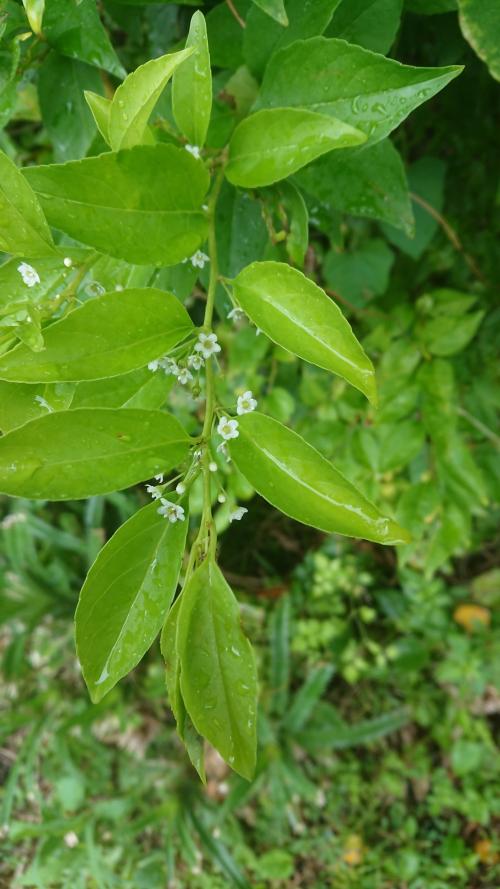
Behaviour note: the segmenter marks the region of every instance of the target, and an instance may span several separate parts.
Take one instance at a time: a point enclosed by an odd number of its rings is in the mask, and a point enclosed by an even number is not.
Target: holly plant
[[[58,501],[94,497],[145,482],[152,500],[122,525],[100,551],[84,582],[76,614],[76,645],[91,699],[96,703],[137,665],[160,631],[170,705],[192,762],[203,779],[203,739],[207,739],[236,772],[250,780],[256,763],[257,675],[253,650],[241,627],[238,603],[217,563],[217,510],[230,508],[230,519],[245,521],[246,508],[226,499],[233,478],[293,519],[322,530],[391,545],[408,541],[408,534],[375,506],[305,440],[259,407],[248,385],[233,393],[223,385],[228,363],[215,319],[247,319],[257,363],[263,341],[342,378],[376,406],[376,384],[373,366],[335,301],[302,271],[307,245],[307,210],[294,174],[326,153],[350,165],[351,177],[367,163],[397,125],[459,73],[459,67],[421,68],[407,66],[336,37],[278,40],[259,85],[252,75],[235,84],[226,115],[212,98],[212,76],[205,18],[198,10],[192,17],[185,48],[143,63],[106,96],[88,90],[84,95],[103,140],[98,153],[68,162],[18,168],[6,154],[0,153],[0,250],[11,255],[1,266],[0,369],[3,435],[0,439],[0,488],[13,497]],[[276,251],[227,273],[228,230],[239,222],[226,208],[240,202],[260,202]],[[198,497],[197,526],[188,539],[189,508]],[[269,19],[270,27],[286,35],[286,23]],[[178,295],[186,297],[195,323]],[[168,395],[172,412],[161,409]],[[286,240],[287,254],[275,253]]]

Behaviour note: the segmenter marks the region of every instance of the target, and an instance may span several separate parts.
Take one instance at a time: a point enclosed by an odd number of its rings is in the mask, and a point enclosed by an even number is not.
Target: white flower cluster
[[[201,151],[200,147],[199,147],[195,145],[187,144],[184,146],[186,151],[196,158],[200,158]]]
[[[199,336],[194,348],[194,352],[187,357],[187,367],[180,367],[174,359],[167,357],[156,359],[149,362],[148,367],[153,373],[162,369],[166,375],[174,375],[183,386],[194,380],[193,375],[189,368],[198,371],[203,367],[206,360],[221,351],[216,334],[212,333],[206,334],[202,332]]]

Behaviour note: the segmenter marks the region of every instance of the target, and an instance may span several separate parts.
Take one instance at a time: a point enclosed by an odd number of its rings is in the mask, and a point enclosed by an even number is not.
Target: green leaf
[[[83,408],[51,413],[12,431],[0,439],[0,491],[11,496],[55,500],[78,499],[110,492],[128,487],[162,472],[167,472],[185,460],[189,452],[190,440],[180,424],[173,416],[157,411]]]
[[[282,512],[298,521],[327,532],[362,538],[384,544],[394,544],[408,542],[407,532],[385,516],[371,503],[315,449],[297,434],[274,420],[259,413],[250,413],[239,418],[239,436],[230,442],[230,451],[236,465],[257,492]]]
[[[333,665],[325,664],[313,668],[301,686],[295,694],[293,701],[284,719],[284,728],[292,735],[301,730],[307,722],[313,710],[324,693],[335,671]]]
[[[95,125],[82,93],[87,87],[98,91],[102,83],[96,69],[79,61],[66,58],[52,51],[44,60],[39,70],[38,83],[38,96],[44,125],[53,143],[54,157],[57,162],[79,158],[85,156],[96,134]]]
[[[287,253],[294,264],[299,267],[303,266],[309,242],[309,215],[305,201],[301,193],[291,181],[283,181],[277,188],[288,219],[288,230],[286,242]]]
[[[311,37],[321,34],[330,22],[332,15],[341,0],[315,0],[309,3],[302,0],[286,0],[286,13],[289,25],[285,27],[280,23],[269,19],[264,10],[253,7],[248,12],[243,38],[245,59],[252,72],[260,77],[272,55],[297,40]]]
[[[149,362],[166,354],[192,331],[193,325],[184,307],[172,294],[151,288],[147,289],[134,289],[110,293],[88,301],[79,308],[44,330],[45,349],[35,354],[22,344],[0,358],[0,379],[25,383],[94,380],[121,375],[144,366]]]
[[[335,118],[298,108],[280,108],[259,111],[244,119],[236,128],[230,140],[228,163],[225,170],[227,179],[234,184],[250,188],[268,185],[288,176],[321,155],[332,150],[360,144],[367,140],[363,133]]]
[[[491,74],[496,80],[500,80],[500,5],[497,0],[458,0],[459,14],[459,21],[464,36],[478,55],[487,65]]]
[[[242,271],[232,282],[236,300],[256,325],[276,343],[307,361],[341,376],[367,396],[371,402],[376,402],[376,389],[374,369],[337,305],[318,286],[299,271],[283,263],[263,262],[252,264]]]
[[[430,15],[446,13],[457,9],[458,0],[405,0],[405,9],[419,14]]]
[[[70,0],[46,0],[43,21],[43,34],[48,43],[62,54],[108,71],[120,78],[125,76],[125,72],[111,44],[98,14],[95,0]]]
[[[181,597],[178,597],[168,614],[161,635],[161,650],[166,666],[166,682],[170,706],[176,721],[177,731],[186,748],[191,762],[203,782],[205,782],[204,753],[204,745],[203,740],[197,732],[187,712],[182,696],[180,683],[181,665],[177,650],[177,631]]]
[[[260,8],[265,14],[269,16],[281,25],[285,27],[288,26],[289,22],[286,10],[284,4],[284,0],[253,0],[256,6]]]
[[[343,749],[368,744],[399,730],[409,722],[410,718],[408,711],[403,708],[398,708],[387,712],[379,716],[350,725],[343,721],[335,709],[326,703],[322,703],[318,706],[310,725],[303,729],[296,739],[310,752],[315,753],[322,750]]]
[[[0,233],[0,250],[18,256],[42,257],[53,254],[54,250],[51,232],[36,196],[18,168],[4,152],[0,151],[0,208],[1,212]]]
[[[404,166],[400,155],[390,141],[386,139],[365,149],[328,154],[297,174],[296,181],[309,195],[321,202],[328,211],[336,210],[356,216],[378,219],[388,223],[403,231],[410,238],[414,231],[414,220]]]
[[[391,269],[394,262],[394,253],[381,238],[373,238],[363,242],[358,249],[352,252],[338,253],[331,250],[326,257],[324,267],[324,276],[328,286],[341,296],[357,306],[364,306],[375,296],[383,294],[388,286]]]
[[[443,207],[445,177],[446,167],[442,160],[428,156],[420,159],[408,169],[408,180],[411,193],[415,195],[413,199],[413,205],[415,225],[413,237],[404,232],[395,230],[393,221],[388,225],[383,224],[383,231],[389,241],[415,260],[419,259],[432,240],[439,226],[433,210],[439,213]],[[431,212],[419,203],[423,199],[431,208]]]
[[[180,684],[186,708],[197,731],[208,740],[235,771],[250,780],[254,773],[256,757],[256,727],[257,679],[254,653],[248,640],[242,632],[237,601],[216,564],[210,555],[195,572],[182,592],[177,635],[177,650],[181,665]]]
[[[357,44],[375,52],[386,54],[392,46],[399,26],[402,9],[403,0],[343,0],[336,12],[325,36],[341,38],[352,44]]]
[[[289,106],[300,107],[336,117],[366,133],[371,144],[382,140],[416,108],[437,93],[462,71],[462,66],[430,68],[408,66],[337,39],[315,38],[298,41],[273,56],[266,69],[257,108],[271,108]]]
[[[177,586],[185,545],[188,521],[170,522],[158,513],[158,503],[154,502],[139,511],[116,531],[100,552],[89,572],[82,588],[75,617],[76,640],[77,650],[83,673],[92,701],[96,703],[124,676],[137,665],[154,640],[163,625]]]
[[[193,54],[193,48],[187,48],[179,52],[165,55],[147,62],[132,72],[118,88],[114,94],[109,113],[109,138],[111,147],[115,150],[134,147],[143,141],[149,118],[163,90],[178,66]]]
[[[475,336],[485,314],[483,310],[459,317],[453,315],[432,318],[423,325],[420,331],[420,337],[426,348],[431,354],[442,357],[453,355],[463,350]]]
[[[200,209],[209,184],[209,176],[202,163],[183,150],[170,145],[159,144],[153,147],[144,146],[63,164],[24,168],[24,176],[38,194],[51,224],[72,237],[109,255],[137,264],[174,265],[190,255],[200,246],[207,234],[206,214]]]
[[[177,126],[191,144],[200,147],[204,145],[210,120],[212,103],[212,81],[209,49],[205,19],[202,12],[196,11],[192,17],[185,47],[195,50],[191,56],[174,74],[172,85],[172,109]]]
[[[96,125],[103,138],[108,145],[110,144],[109,129],[109,119],[111,104],[111,100],[107,98],[89,90],[84,90],[84,97],[90,109]]]

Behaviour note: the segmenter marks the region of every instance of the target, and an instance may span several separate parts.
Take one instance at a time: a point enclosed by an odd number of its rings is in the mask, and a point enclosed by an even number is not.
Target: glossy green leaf
[[[298,173],[296,179],[301,188],[323,205],[329,211],[339,210],[352,215],[382,220],[402,230],[410,238],[414,231],[414,220],[404,165],[396,147],[387,139],[365,149],[328,154]]]
[[[250,780],[255,769],[256,753],[256,725],[257,681],[255,659],[251,644],[242,632],[237,601],[213,559],[210,555],[194,573],[182,593],[177,632],[177,650],[180,661],[180,686],[186,708],[197,731],[208,740],[235,771]]]
[[[35,34],[40,35],[42,28],[42,23],[45,5],[45,0],[23,0],[23,4],[31,28]]]
[[[163,625],[177,586],[185,545],[188,521],[170,522],[158,513],[158,504],[154,502],[139,511],[116,531],[100,552],[89,572],[82,588],[75,617],[76,641],[78,656],[91,698],[95,704],[124,676],[137,665],[153,642]]]
[[[298,41],[273,56],[266,70],[257,106],[261,108],[273,108],[287,106],[300,107],[336,117],[366,133],[370,145],[384,138],[416,108],[437,93],[462,71],[462,66],[430,68],[408,66],[335,38],[316,37],[311,39]]]
[[[388,52],[392,45],[398,29],[404,0],[342,0],[326,33],[327,37],[337,37],[345,40],[350,43],[360,45],[370,50],[384,54]]]
[[[18,256],[42,257],[54,253],[52,236],[43,212],[35,194],[17,167],[4,152],[0,151],[0,250]]]
[[[111,104],[111,100],[94,92],[89,90],[84,90],[84,97],[91,112],[97,127],[103,138],[108,145],[110,144],[109,129],[109,119]]]
[[[24,176],[39,196],[51,224],[72,237],[109,255],[137,264],[174,265],[193,253],[207,236],[206,215],[201,208],[209,183],[209,176],[202,163],[183,150],[170,145],[159,144],[153,147],[144,146],[63,164],[24,168]]]
[[[372,402],[376,402],[376,387],[374,369],[339,308],[318,286],[299,271],[283,263],[263,262],[254,263],[243,270],[232,282],[236,300],[255,324],[275,342],[305,360],[338,374],[366,395]]]
[[[90,300],[44,331],[45,348],[42,352],[33,353],[22,344],[0,358],[0,379],[26,383],[94,380],[117,376],[146,365],[150,361],[167,353],[191,332],[193,325],[185,309],[176,297],[163,291],[150,288],[115,292]]]
[[[110,492],[128,487],[162,472],[166,472],[184,461],[188,455],[190,440],[180,424],[172,415],[156,411],[83,408],[51,413],[10,432],[0,439],[0,491],[11,496],[56,500],[77,499]]]
[[[253,73],[260,77],[272,55],[299,39],[304,39],[322,34],[341,0],[305,0],[286,0],[286,14],[289,22],[286,27],[269,17],[263,10],[256,7],[250,8],[246,18],[246,27],[243,33],[244,53],[247,64]]]
[[[124,82],[119,86],[114,95],[109,112],[109,138],[111,147],[115,150],[133,147],[142,143],[150,116],[163,90],[178,66],[186,60],[194,51],[192,47],[178,52],[165,55],[147,62],[128,75]]]
[[[285,178],[321,155],[334,149],[345,148],[361,144],[367,139],[363,133],[335,118],[298,108],[276,108],[259,111],[244,119],[236,128],[229,143],[229,157],[225,172],[229,181],[236,185],[252,188],[267,185]]]
[[[43,34],[48,43],[62,54],[106,70],[120,78],[126,74],[112,46],[100,19],[95,0],[50,0],[45,0],[45,10],[43,20]]]
[[[487,65],[491,74],[496,80],[500,80],[500,5],[497,0],[458,0],[460,25],[464,36],[478,55]]]
[[[44,125],[53,143],[55,160],[63,162],[85,156],[96,134],[95,124],[84,99],[83,90],[88,89],[99,90],[101,83],[98,70],[82,62],[64,57],[53,51],[45,58],[39,70],[38,83],[38,96]]]
[[[285,27],[288,26],[289,22],[284,3],[284,0],[253,0],[256,6],[260,8],[265,13],[281,25]]]
[[[296,433],[271,418],[258,413],[250,413],[239,418],[239,436],[230,442],[230,451],[236,465],[257,492],[282,512],[299,521],[327,532],[362,538],[384,544],[408,543],[409,538],[406,532],[390,519],[382,515],[379,510],[317,451]]]
[[[210,120],[212,103],[212,80],[209,49],[205,19],[202,12],[196,11],[192,17],[185,48],[191,48],[194,52],[174,73],[172,85],[172,109],[177,126],[190,143],[199,147],[204,145]]]
[[[186,748],[190,759],[203,782],[205,782],[204,753],[204,742],[194,727],[186,709],[182,696],[180,683],[181,667],[177,649],[177,629],[181,600],[179,596],[170,610],[164,625],[161,636],[161,650],[166,666],[166,682],[170,706],[176,721],[177,731]]]

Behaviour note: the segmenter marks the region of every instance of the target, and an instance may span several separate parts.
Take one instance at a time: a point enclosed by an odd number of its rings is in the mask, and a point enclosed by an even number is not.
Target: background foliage
[[[433,889],[498,886],[499,773],[494,740],[500,705],[498,693],[498,502],[500,498],[497,349],[500,315],[495,303],[498,260],[498,63],[496,19],[482,19],[496,5],[465,0],[382,0],[333,3],[206,3],[217,105],[207,144],[218,147],[252,103],[270,54],[295,38],[326,32],[415,65],[466,64],[462,75],[398,129],[393,143],[404,159],[406,175],[388,142],[373,146],[363,174],[322,160],[296,174],[308,212],[292,187],[276,186],[247,195],[221,194],[227,240],[219,246],[229,275],[254,259],[290,259],[337,297],[377,368],[381,406],[368,412],[361,395],[310,366],[304,367],[244,325],[220,324],[219,337],[228,355],[227,392],[247,384],[270,412],[299,431],[413,534],[413,542],[395,552],[364,543],[351,543],[302,529],[253,498],[246,526],[232,526],[222,539],[221,563],[232,584],[244,594],[245,624],[259,652],[261,683],[260,757],[257,776],[251,784],[229,774],[217,756],[209,757],[205,790],[184,762],[165,704],[164,676],[156,651],[97,707],[89,704],[75,660],[71,625],[77,591],[103,540],[146,499],[140,490],[68,505],[3,502],[0,624],[2,668],[1,770],[2,878],[6,886],[157,887],[287,886]],[[0,145],[18,164],[64,161],[105,150],[81,91],[110,95],[127,69],[182,45],[194,5],[83,1],[79,4],[48,3],[42,39],[34,38],[21,3],[3,2],[0,23]],[[83,281],[90,293],[112,281],[141,286],[140,271],[102,260]],[[0,306],[4,328],[33,344],[41,326],[27,320],[26,306]],[[161,274],[178,295],[189,296],[195,280],[189,269],[176,267]],[[172,119],[168,95],[157,108],[154,127],[168,134]],[[188,405],[177,391],[173,397],[178,418],[189,424]],[[26,3],[32,30],[37,33],[36,3]],[[240,481],[239,500],[252,496]],[[290,29],[278,23],[285,8]],[[311,244],[304,255],[308,218]]]

